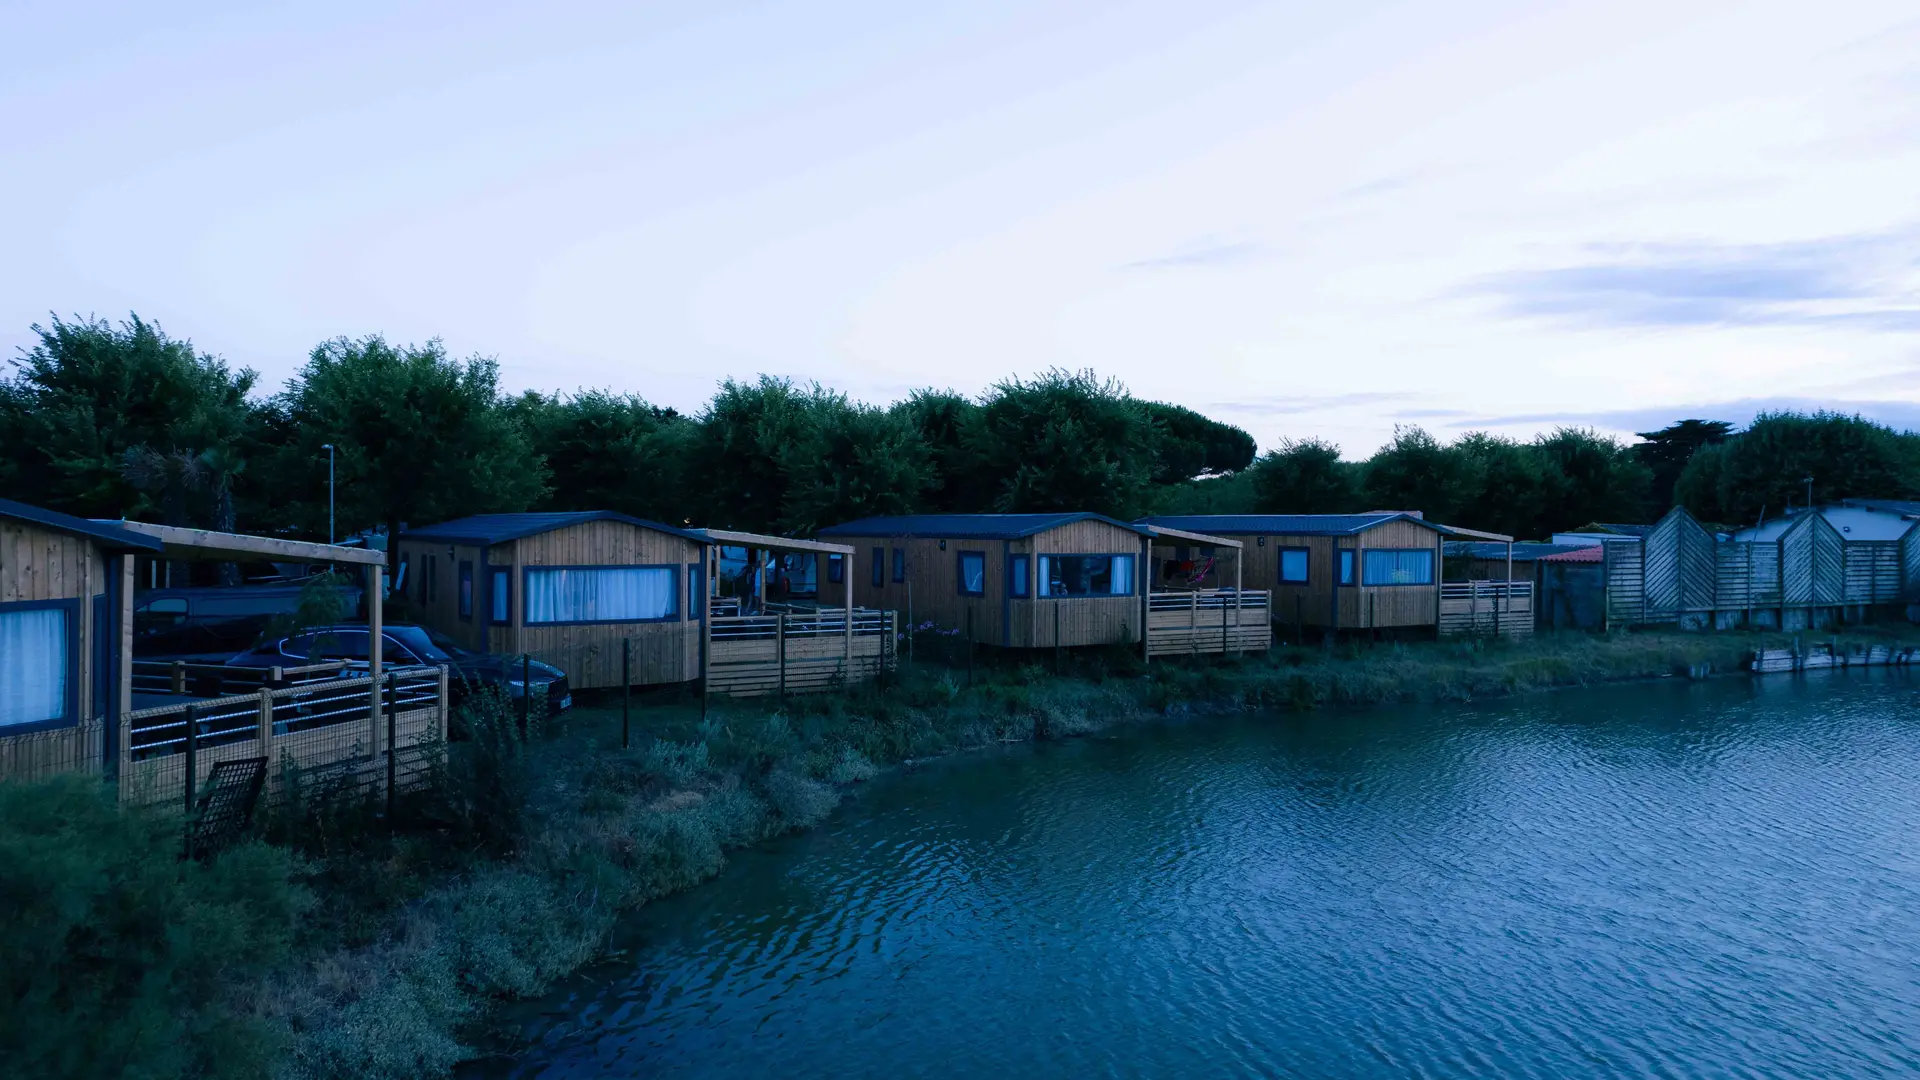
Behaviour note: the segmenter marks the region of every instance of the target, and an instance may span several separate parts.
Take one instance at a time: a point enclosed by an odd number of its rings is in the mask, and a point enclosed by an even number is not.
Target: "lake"
[[[1920,1073],[1920,682],[1889,672],[1615,686],[1469,706],[1202,720],[959,758],[867,785],[823,828],[737,857],[716,881],[635,913],[617,943],[628,951],[519,1015],[536,1044],[518,1062],[475,1068],[474,1076],[886,1077],[1873,1077]]]

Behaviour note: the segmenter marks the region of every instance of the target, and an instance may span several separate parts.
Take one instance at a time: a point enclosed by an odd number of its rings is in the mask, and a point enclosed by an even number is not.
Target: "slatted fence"
[[[1146,652],[1148,657],[1207,654],[1233,654],[1270,649],[1272,641],[1270,593],[1260,590],[1217,589],[1150,593],[1148,599]]]
[[[895,664],[898,625],[897,612],[855,608],[850,619],[841,608],[789,609],[761,615],[714,617],[711,624],[707,679],[710,692],[742,697],[775,694],[820,692],[872,678]]]
[[[1534,590],[1532,581],[1476,581],[1442,583],[1440,599],[1439,632],[1440,636],[1477,635],[1521,636],[1530,635],[1534,632]]]

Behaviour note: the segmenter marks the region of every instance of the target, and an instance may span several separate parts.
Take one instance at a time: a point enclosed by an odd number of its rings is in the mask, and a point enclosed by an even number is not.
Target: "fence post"
[[[193,705],[189,705],[185,708],[184,721],[186,728],[184,750],[185,755],[184,800],[185,810],[189,818],[189,837],[191,833],[191,819],[197,783],[197,729],[198,723],[197,708]]]
[[[1061,613],[1059,603],[1055,602],[1054,607],[1055,616],[1053,632],[1054,644],[1054,666],[1056,676],[1060,674],[1061,668]]]
[[[630,667],[631,655],[631,638],[623,638],[622,689],[622,749],[630,748],[630,713],[631,679]]]
[[[530,712],[532,693],[530,681],[530,654],[523,653],[522,676],[522,707],[520,721],[520,732],[523,738],[528,734],[530,725]]]
[[[973,685],[974,677],[973,617],[973,607],[969,604],[966,614],[966,650],[967,672],[967,684],[970,689]]]
[[[395,821],[397,759],[397,675],[389,670],[384,678],[386,725],[386,809],[389,828],[393,828]]]
[[[784,704],[786,691],[786,614],[783,612],[776,615],[776,649],[778,656],[778,698]]]
[[[273,711],[273,690],[264,686],[259,693],[257,738],[260,756],[271,759]]]
[[[185,672],[186,666],[184,661],[175,661],[171,664],[170,677],[170,692],[177,695],[183,695],[186,690],[186,676]]]
[[[1197,635],[1198,592],[1189,592],[1190,617],[1189,622],[1189,644],[1190,656],[1197,656],[1198,651],[1197,642]]]

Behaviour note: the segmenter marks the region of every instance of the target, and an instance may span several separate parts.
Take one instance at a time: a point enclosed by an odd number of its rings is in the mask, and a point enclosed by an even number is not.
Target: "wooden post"
[[[170,690],[173,695],[184,695],[186,691],[185,661],[176,661],[171,663],[170,680]]]
[[[967,687],[972,688],[974,681],[973,617],[973,608],[970,603],[966,610],[966,637]]]
[[[1512,607],[1513,568],[1512,541],[1508,541],[1506,547],[1506,578],[1504,603],[1496,616],[1496,634],[1504,634],[1507,628],[1501,624],[1510,620]]]
[[[444,744],[449,735],[450,705],[449,687],[450,678],[449,667],[444,664],[438,666],[438,739]]]
[[[530,723],[532,692],[530,681],[530,654],[522,653],[522,705],[520,721],[520,732],[523,738],[527,736],[530,729]]]
[[[854,618],[853,591],[853,552],[842,555],[842,582],[844,598],[843,671],[843,682],[851,683],[854,679],[853,662],[853,622]]]
[[[630,748],[631,649],[631,637],[623,638],[622,689],[622,749]]]
[[[1189,638],[1190,656],[1197,656],[1198,650],[1197,646],[1198,592],[1189,592],[1189,606],[1190,610],[1189,625]]]
[[[776,647],[778,663],[778,699],[784,704],[786,692],[786,662],[787,658],[786,641],[786,629],[787,615],[783,612],[776,615]]]
[[[185,811],[189,817],[188,834],[191,838],[192,827],[191,818],[194,807],[194,799],[197,780],[197,734],[198,718],[196,705],[187,705],[184,712],[185,734],[184,754],[185,758],[185,772],[183,785]]]
[[[1228,624],[1228,608],[1224,601],[1221,603],[1222,615],[1222,649],[1221,651],[1223,658],[1229,653]]]
[[[1055,602],[1054,607],[1055,615],[1053,633],[1054,665],[1056,677],[1061,672],[1061,615],[1059,603]]]
[[[369,654],[368,683],[370,692],[369,741],[370,753],[377,755],[380,749],[381,731],[378,687],[382,676],[384,653],[384,617],[383,602],[385,590],[385,566],[369,566],[367,591],[369,615]]]
[[[397,676],[393,673],[388,673],[383,680],[384,686],[375,683],[376,691],[383,688],[385,694],[386,732],[385,747],[386,769],[386,812],[389,829],[393,827],[395,820],[397,757]]]
[[[915,633],[916,625],[914,621],[913,609],[912,581],[910,575],[905,585],[906,612],[908,655],[910,663],[915,657]]]
[[[709,549],[710,564],[708,578],[709,586],[702,598],[702,617],[699,661],[700,673],[701,716],[704,721],[707,717],[709,706],[710,680],[712,662],[712,642],[714,614],[711,599],[717,592],[718,561],[717,546]]]
[[[1237,653],[1243,653],[1241,629],[1242,625],[1242,606],[1244,546],[1235,553],[1235,568],[1234,639]]]
[[[259,749],[259,756],[270,760],[272,756],[273,690],[263,687],[259,693],[257,729],[256,737]]]
[[[1138,577],[1141,595],[1141,631],[1140,640],[1143,664],[1150,662],[1150,649],[1149,642],[1151,619],[1151,595],[1154,577],[1152,570],[1152,537],[1143,535],[1141,543],[1141,559]]]

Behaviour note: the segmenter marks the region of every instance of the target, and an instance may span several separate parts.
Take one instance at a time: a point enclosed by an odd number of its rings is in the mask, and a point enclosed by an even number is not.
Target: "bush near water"
[[[10,1076],[403,1078],[444,1075],[460,1060],[513,1042],[487,1023],[491,1003],[535,995],[600,954],[620,913],[719,873],[728,850],[821,822],[851,785],[887,766],[995,744],[1081,735],[1173,714],[1452,701],[1692,670],[1736,671],[1751,650],[1789,641],[1765,634],[1543,635],[1536,640],[1280,647],[1265,656],[1143,664],[1131,650],[1093,649],[1053,658],[1002,658],[973,670],[923,659],[883,683],[781,702],[720,702],[706,719],[684,698],[635,709],[633,747],[621,749],[618,706],[585,706],[551,728],[535,717],[526,731],[504,697],[480,696],[459,718],[469,737],[447,746],[446,765],[430,788],[402,800],[394,829],[361,803],[337,803],[293,777],[296,812],[261,822],[263,836],[201,863],[180,860],[179,817],[118,808],[96,783],[76,778],[0,786],[0,892],[12,914],[0,936],[0,973],[15,1004],[0,1019]],[[1838,635],[1841,643],[1913,643],[1920,634],[1908,628]]]

